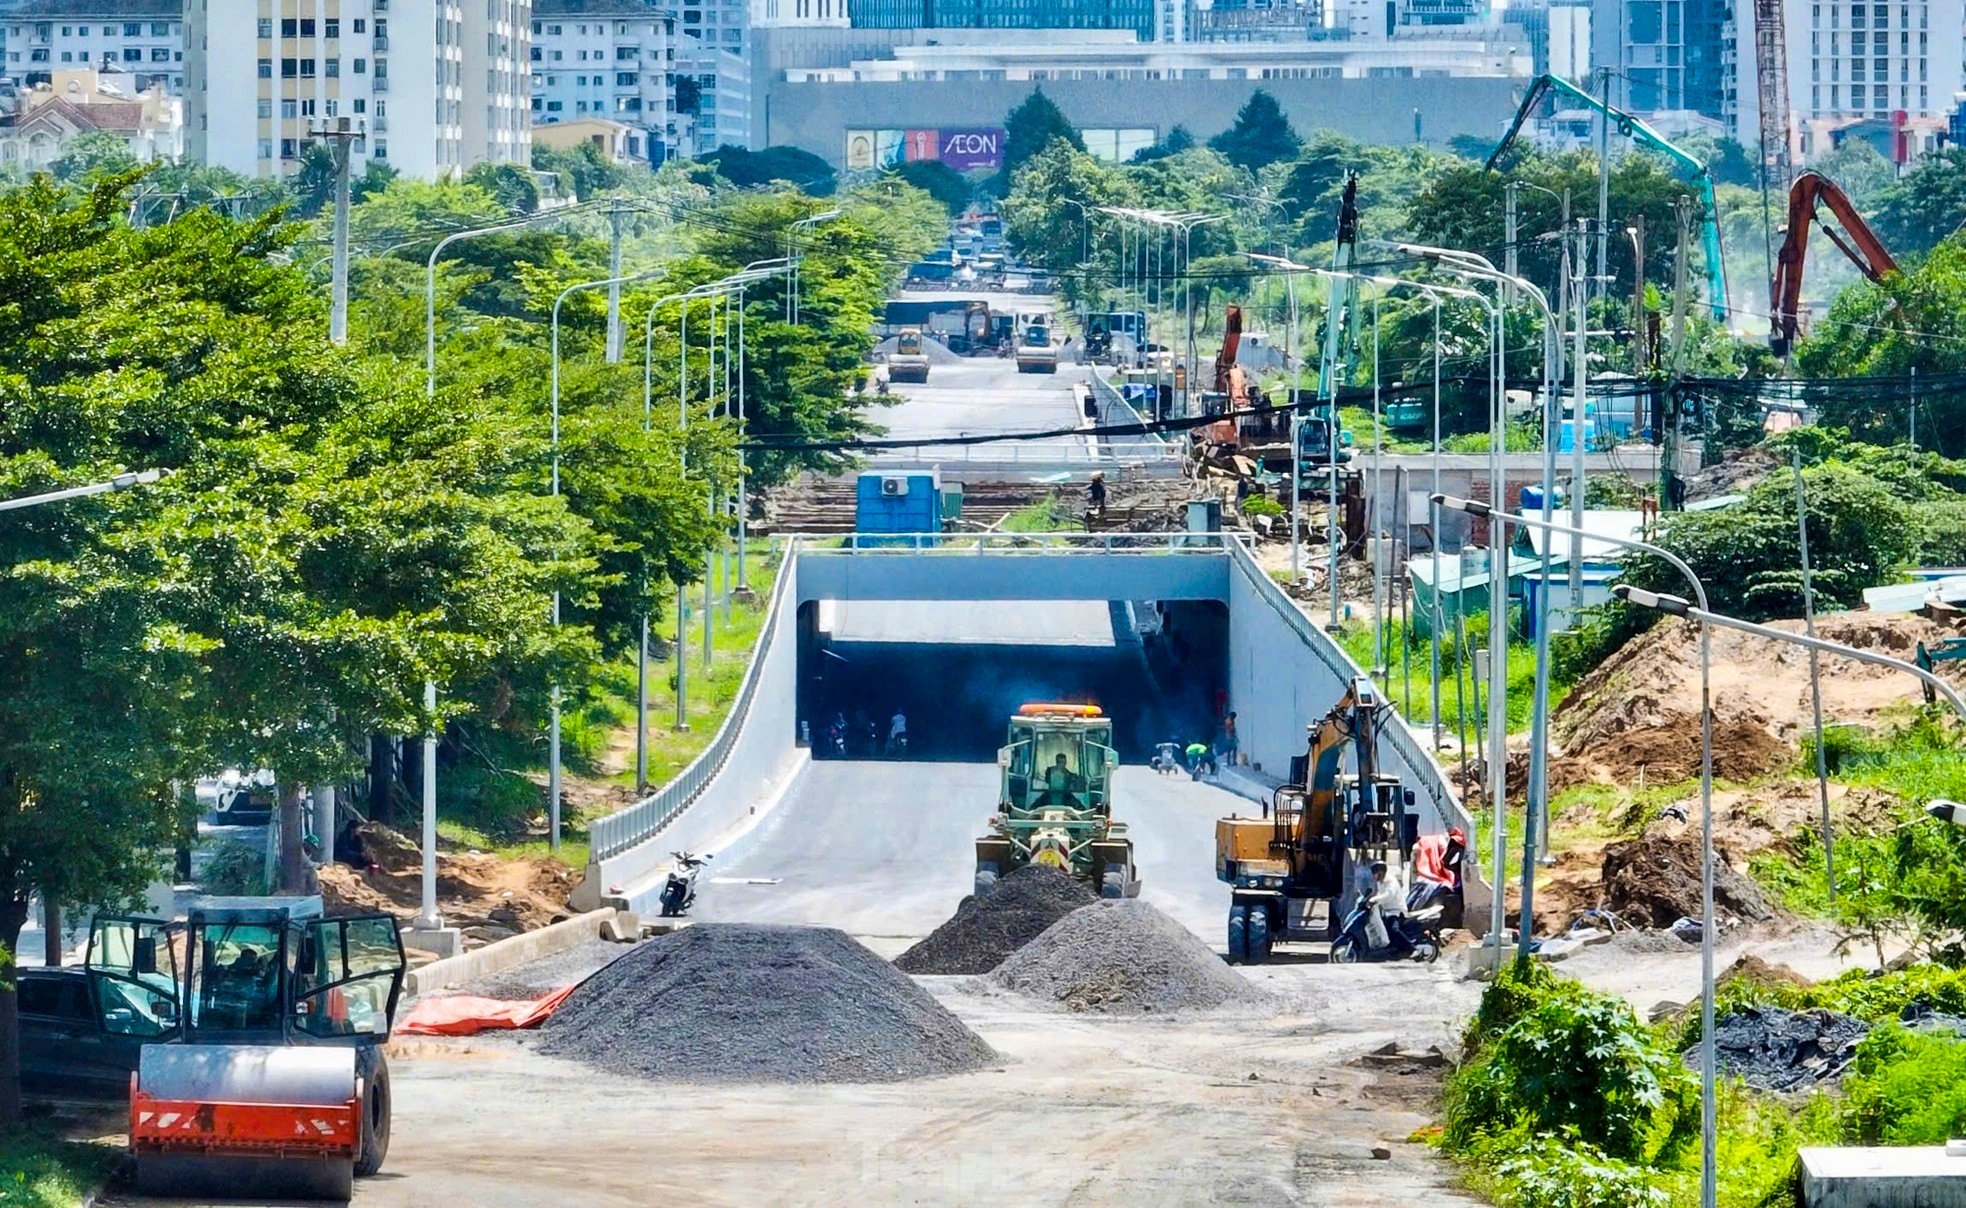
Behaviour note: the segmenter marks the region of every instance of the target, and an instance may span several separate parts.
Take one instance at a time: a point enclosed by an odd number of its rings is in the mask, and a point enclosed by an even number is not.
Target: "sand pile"
[[[1603,856],[1603,897],[1606,907],[1630,925],[1665,930],[1682,917],[1698,919],[1703,915],[1699,835],[1690,830],[1675,836],[1656,831],[1636,839],[1608,845]],[[1715,908],[1723,919],[1762,921],[1774,918],[1774,912],[1753,882],[1717,858],[1715,872]]]
[[[968,1072],[998,1060],[989,1046],[905,975],[836,929],[732,924],[701,924],[635,947],[584,982],[543,1028],[542,1052],[584,1061],[609,1071],[677,1081],[741,1083],[887,1082]]]
[[[950,919],[894,961],[902,971],[913,974],[983,974],[995,970],[1006,958],[1033,940],[1064,916],[1097,899],[1090,889],[1061,870],[1041,865],[1026,865],[1005,875],[987,893],[966,898]]]
[[[1104,899],[1069,914],[1003,962],[993,978],[1006,988],[1076,1010],[1118,1014],[1160,1014],[1260,1003],[1267,997],[1187,930],[1144,901]]]

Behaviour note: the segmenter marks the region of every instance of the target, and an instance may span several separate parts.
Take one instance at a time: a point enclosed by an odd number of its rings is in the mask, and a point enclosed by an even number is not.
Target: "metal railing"
[[[974,445],[940,445],[928,440],[919,445],[886,448],[868,457],[869,464],[969,464],[1087,466],[1103,468],[1147,462],[1180,461],[1180,450],[1167,442],[1146,436],[1119,438],[1132,444],[1036,443],[1002,443]]]
[[[1230,546],[1249,551],[1256,535],[1247,531],[1146,533],[1057,531],[1024,533],[993,531],[945,533],[778,534],[773,536],[774,549],[781,541],[797,547],[804,556],[878,555],[902,553],[1021,554],[1218,554]]]
[[[1102,408],[1110,414],[1116,412],[1123,416],[1122,422],[1144,425],[1149,422],[1104,375],[1096,371],[1089,375],[1093,392],[1100,400]],[[1149,432],[1136,437],[1124,437],[1116,439],[1136,442],[1141,445],[1152,443],[1179,456],[1178,449],[1159,432]]]
[[[722,771],[737,738],[747,720],[782,607],[786,607],[791,585],[795,580],[799,541],[795,537],[782,547],[783,556],[767,610],[742,681],[728,712],[704,750],[671,780],[639,802],[589,823],[591,862],[618,855],[651,839],[695,800]]]

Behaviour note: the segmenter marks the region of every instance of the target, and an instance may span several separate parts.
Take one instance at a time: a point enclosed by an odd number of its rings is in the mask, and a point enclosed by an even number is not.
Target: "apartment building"
[[[4,31],[4,75],[24,87],[49,83],[55,71],[93,69],[134,76],[139,92],[159,84],[172,94],[184,91],[183,0],[21,0],[0,14],[0,31]]]
[[[251,176],[290,175],[314,140],[311,130],[326,120],[349,117],[361,133],[350,146],[356,172],[375,159],[411,176],[428,179],[457,175],[482,162],[528,162],[530,0],[393,0],[344,0],[185,0],[185,87],[188,154]]]
[[[675,99],[677,23],[675,9],[647,0],[537,0],[533,6],[530,55],[531,121],[536,127],[590,119],[613,121],[632,128],[625,140],[635,157],[657,162],[690,152],[687,117],[679,119]]]

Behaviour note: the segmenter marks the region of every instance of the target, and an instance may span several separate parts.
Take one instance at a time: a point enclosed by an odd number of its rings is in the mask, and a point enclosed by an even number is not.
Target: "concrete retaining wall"
[[[404,994],[409,998],[473,981],[564,951],[596,938],[603,922],[615,917],[617,910],[607,907],[589,911],[533,931],[525,932],[449,958],[442,959],[406,972]]]

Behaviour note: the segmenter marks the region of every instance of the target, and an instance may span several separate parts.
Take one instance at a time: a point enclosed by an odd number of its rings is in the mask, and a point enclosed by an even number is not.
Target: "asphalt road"
[[[1085,368],[1063,362],[1056,374],[1018,374],[1013,360],[993,358],[965,358],[933,364],[927,383],[894,383],[890,391],[900,399],[877,417],[888,429],[888,438],[912,439],[1027,431],[1042,431],[1075,427],[1080,421],[1072,386],[1085,380]],[[1064,436],[1018,444],[1024,450],[1086,449],[1090,442],[1080,436]],[[963,447],[926,443],[919,456],[961,460]],[[986,457],[985,449],[1001,454],[1011,448],[1009,444],[975,446],[974,457]],[[1021,456],[1040,456],[1034,451]]]
[[[702,920],[806,924],[838,927],[887,951],[902,948],[943,922],[972,888],[975,838],[982,832],[997,799],[998,775],[994,764],[824,761],[813,764],[786,800],[750,835],[708,870],[693,913]],[[1225,940],[1226,890],[1213,877],[1213,828],[1216,817],[1255,810],[1254,804],[1205,783],[1158,775],[1146,767],[1121,767],[1116,780],[1116,817],[1129,826],[1143,880],[1142,896],[1219,950]]]

